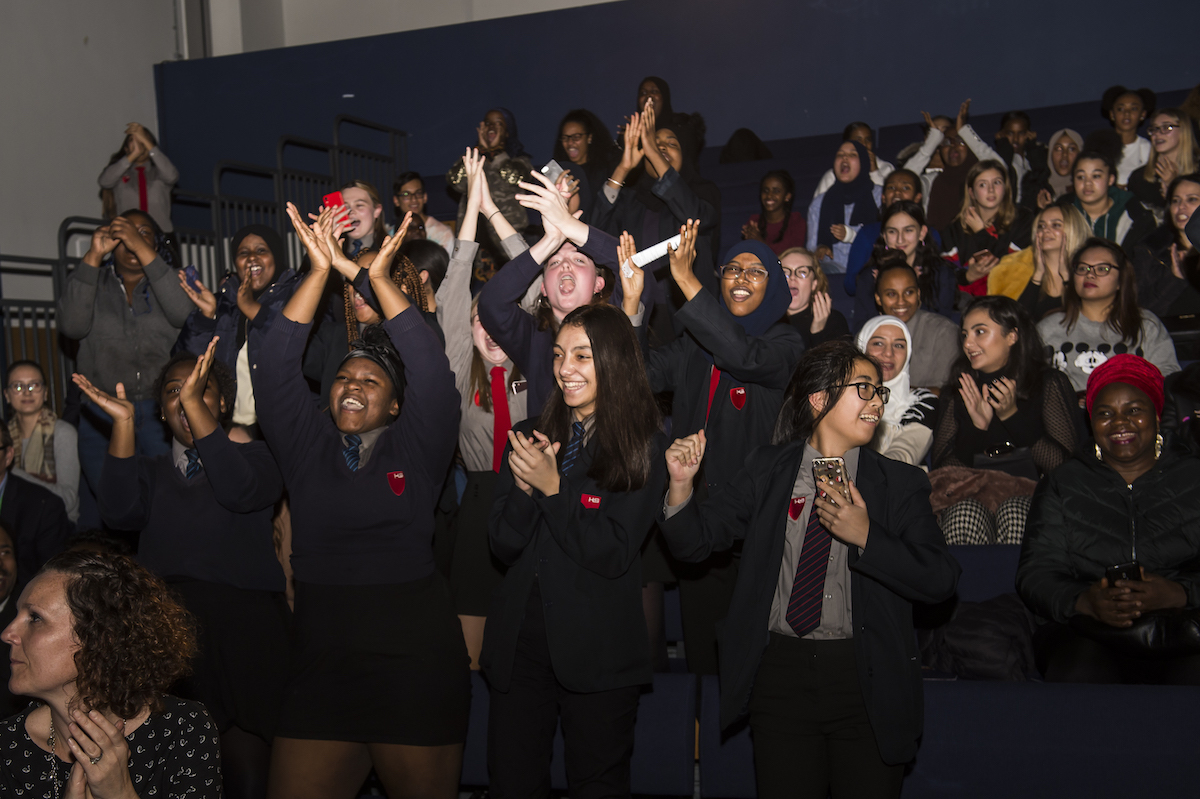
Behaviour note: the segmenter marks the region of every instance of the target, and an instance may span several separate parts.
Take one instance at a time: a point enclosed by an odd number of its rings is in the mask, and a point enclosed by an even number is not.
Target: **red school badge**
[[[403,471],[395,471],[387,474],[388,485],[396,496],[401,496],[405,489],[405,476]]]
[[[799,519],[803,510],[806,500],[804,496],[792,498],[789,506],[788,513],[789,517],[794,521]]]
[[[730,390],[730,394],[731,402],[738,411],[742,410],[746,401],[746,389],[743,387],[735,387]]]
[[[585,508],[592,509],[596,509],[600,508],[601,498],[598,496],[587,494],[581,494],[581,503]]]

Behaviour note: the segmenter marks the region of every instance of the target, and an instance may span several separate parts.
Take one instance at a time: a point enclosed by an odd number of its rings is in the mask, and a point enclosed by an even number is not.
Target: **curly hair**
[[[392,282],[405,293],[406,297],[424,313],[428,312],[426,296],[419,272],[411,260],[405,255],[399,254],[389,270]],[[342,290],[347,332],[348,352],[354,349],[353,343],[360,338],[357,318],[355,313],[352,293],[353,287],[350,282],[344,281]],[[369,253],[376,257],[379,251],[368,248],[359,252],[355,259],[356,265],[363,256]]]
[[[236,381],[233,371],[225,364],[215,358],[210,366],[209,379],[216,381],[220,397],[224,402],[225,408],[217,422],[223,426],[232,418],[236,397]],[[181,351],[172,356],[160,371],[153,385],[152,392],[156,402],[163,404],[163,392],[169,372],[177,365],[185,363],[193,366],[198,360],[198,356],[191,352]]]
[[[77,671],[75,705],[100,711],[109,710],[123,718],[131,718],[147,706],[153,711],[161,710],[163,693],[190,669],[190,662],[197,649],[194,622],[189,613],[173,599],[165,583],[127,556],[101,551],[72,550],[49,559],[41,573],[61,573],[68,578],[65,586],[66,600],[73,617],[73,633],[80,646],[74,656]]]

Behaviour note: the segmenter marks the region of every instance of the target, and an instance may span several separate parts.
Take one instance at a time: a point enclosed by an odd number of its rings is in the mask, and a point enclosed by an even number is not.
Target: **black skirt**
[[[277,736],[293,738],[430,746],[464,743],[470,706],[469,657],[445,580],[437,571],[429,576],[401,584],[371,585],[326,585],[296,581],[291,677],[286,687]]]
[[[478,472],[467,472],[467,484],[455,523],[454,552],[450,574],[450,583],[457,614],[486,617],[494,592],[502,581],[507,569],[491,552],[488,534],[489,519],[493,504],[494,491],[498,476],[494,471]]]
[[[270,741],[274,736],[283,694],[284,677],[288,671],[288,630],[290,613],[284,593],[243,589],[223,584],[198,580],[170,579],[170,586],[197,621],[198,654],[193,663],[192,673],[175,686],[173,692],[182,697],[202,702],[207,708],[218,730],[224,732],[234,725]]]

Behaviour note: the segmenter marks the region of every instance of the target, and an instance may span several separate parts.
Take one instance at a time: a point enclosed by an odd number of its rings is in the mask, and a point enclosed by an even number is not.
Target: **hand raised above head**
[[[104,411],[116,423],[124,422],[132,423],[135,412],[133,403],[127,399],[124,384],[118,382],[115,387],[116,395],[115,397],[97,388],[84,376],[75,372],[72,376],[73,381],[87,397]]]

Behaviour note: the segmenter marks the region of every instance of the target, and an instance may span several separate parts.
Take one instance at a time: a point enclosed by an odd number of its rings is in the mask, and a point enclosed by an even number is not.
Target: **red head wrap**
[[[1163,378],[1158,368],[1141,357],[1129,354],[1116,354],[1094,369],[1088,378],[1086,390],[1086,408],[1091,413],[1094,400],[1100,390],[1112,383],[1125,383],[1138,389],[1147,395],[1153,404],[1157,415],[1161,417],[1164,404]]]

